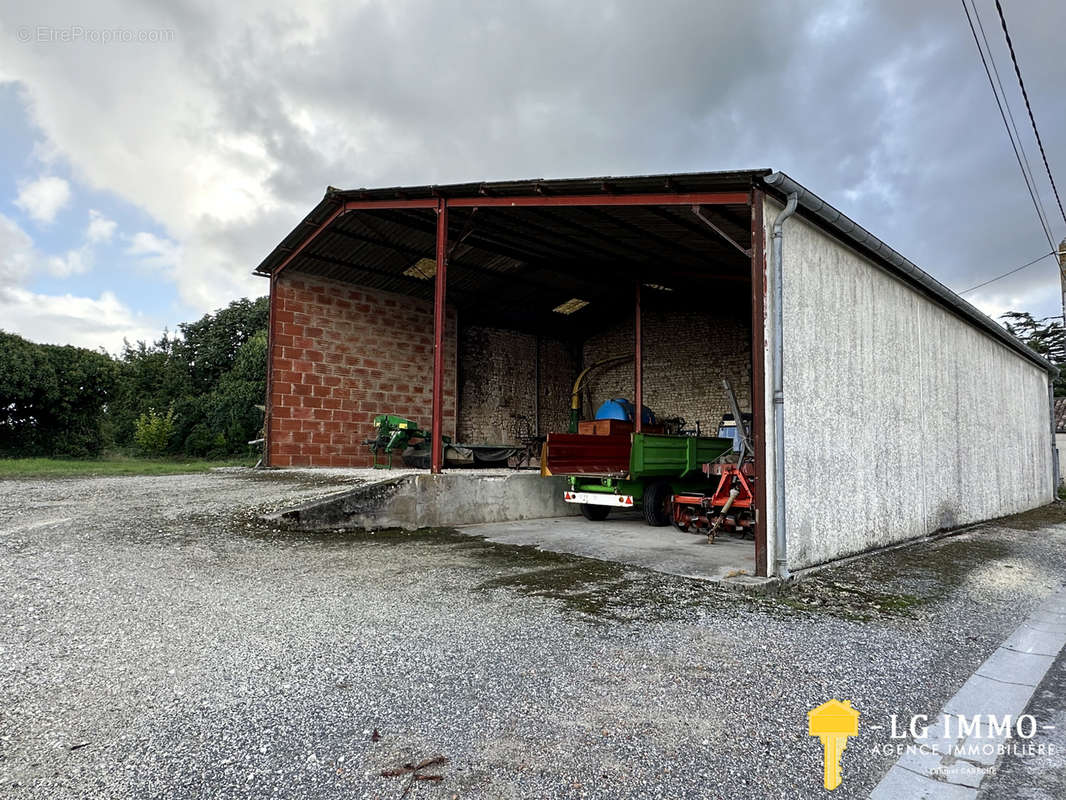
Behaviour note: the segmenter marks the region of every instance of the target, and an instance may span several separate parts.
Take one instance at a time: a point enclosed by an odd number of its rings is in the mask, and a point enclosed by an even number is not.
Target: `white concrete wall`
[[[1053,499],[1047,375],[1042,369],[921,294],[797,215],[784,224],[784,354],[786,518],[789,569],[796,569],[949,528],[1034,508]],[[765,217],[770,226],[780,206],[768,200]],[[768,410],[773,381],[768,377]]]
[[[1066,433],[1056,433],[1056,441],[1058,453],[1059,465],[1060,484],[1066,482]]]

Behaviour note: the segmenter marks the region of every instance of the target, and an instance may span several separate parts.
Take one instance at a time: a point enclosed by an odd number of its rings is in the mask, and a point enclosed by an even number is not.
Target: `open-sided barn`
[[[384,412],[420,421],[432,432],[432,472],[443,469],[442,438],[500,444],[567,429],[573,381],[585,367],[616,357],[590,380],[582,402],[593,408],[617,396],[713,432],[729,407],[721,383],[728,378],[743,412],[752,414],[755,534],[754,567],[757,574],[778,574],[934,532],[1050,503],[1057,483],[1048,363],[987,317],[867,231],[781,172],[749,171],[566,180],[536,180],[342,191],[332,190],[256,269],[270,280],[270,353],[265,458],[270,466],[367,466],[372,456],[362,442],[375,434],[373,419]]]

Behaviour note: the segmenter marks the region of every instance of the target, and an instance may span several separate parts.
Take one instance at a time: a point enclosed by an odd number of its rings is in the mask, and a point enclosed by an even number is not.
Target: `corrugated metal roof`
[[[495,207],[453,208],[449,214],[448,299],[462,310],[514,326],[564,328],[602,324],[605,318],[617,314],[617,300],[631,303],[630,283],[615,278],[653,276],[658,283],[699,283],[749,280],[750,270],[745,256],[694,216],[688,206],[534,207]],[[432,209],[368,209],[339,215],[289,262],[289,269],[431,299],[433,282],[405,273],[422,258],[435,258],[436,216]],[[445,198],[515,197],[722,192],[747,192],[768,170],[749,171],[625,177],[511,181],[342,191],[331,188],[308,216],[264,260],[255,272],[270,275],[348,200],[382,201]],[[704,207],[704,213],[741,247],[750,247],[750,217],[747,205]],[[590,300],[588,307],[564,320],[550,310],[575,297]]]
[[[612,301],[631,302],[628,277],[724,292],[723,282],[749,280],[748,262],[737,249],[690,214],[686,206],[457,207],[449,213],[449,300],[459,307],[516,327],[560,327],[559,316],[549,310],[574,297],[593,300],[589,307],[566,318],[569,325],[595,326],[609,317]],[[254,271],[269,276],[347,201],[502,198],[570,195],[746,192],[757,186],[782,199],[785,184],[801,191],[800,212],[941,304],[1046,369],[1055,368],[981,312],[837,210],[783,174],[757,168],[752,170],[568,179],[538,179],[345,190],[329,188],[322,200],[274,249]],[[429,299],[433,297],[432,281],[403,274],[419,259],[435,257],[435,211],[406,208],[341,214],[289,263],[291,269]],[[750,247],[750,217],[746,206],[703,206],[703,213],[740,247]]]
[[[524,180],[341,190],[329,186],[323,199],[279,244],[256,269],[257,273],[267,275],[306,238],[307,234],[327,219],[346,200],[386,200],[443,197],[509,197],[570,194],[632,194],[668,192],[686,193],[743,190],[749,189],[755,180],[770,174],[769,168],[752,170],[634,176],[611,176],[571,179],[528,179]]]

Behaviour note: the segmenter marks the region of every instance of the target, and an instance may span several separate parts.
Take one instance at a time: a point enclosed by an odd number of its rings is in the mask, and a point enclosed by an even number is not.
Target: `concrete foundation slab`
[[[368,472],[360,486],[264,517],[269,521],[300,530],[405,528],[409,529],[444,527],[499,543],[534,546],[545,551],[570,554],[642,567],[664,573],[707,580],[762,584],[767,579],[755,577],[754,541],[723,534],[711,545],[704,536],[682,533],[671,527],[649,527],[638,512],[613,512],[606,521],[596,522],[584,519],[577,506],[563,501],[565,478],[543,478],[540,474],[477,470],[432,475],[423,472]]]
[[[290,528],[304,530],[401,528],[410,530],[435,527],[451,527],[474,523],[565,516],[579,513],[576,507],[563,501],[565,479],[557,477],[543,478],[538,473],[506,471],[471,471],[436,474],[421,472],[373,473],[376,479],[344,492],[265,517],[268,521],[279,522]]]
[[[704,536],[682,533],[671,527],[650,527],[637,512],[615,514],[600,523],[576,517],[531,520],[516,522],[469,525],[459,528],[463,532],[483,537],[490,541],[509,544],[531,545],[550,552],[565,553],[637,566],[673,575],[703,579],[745,582],[764,579],[754,579],[754,542],[726,535],[709,544]]]

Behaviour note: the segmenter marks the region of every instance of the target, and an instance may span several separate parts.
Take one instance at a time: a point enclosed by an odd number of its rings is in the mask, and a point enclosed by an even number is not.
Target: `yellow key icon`
[[[809,735],[819,737],[823,747],[824,765],[824,785],[826,789],[832,790],[838,787],[842,781],[840,761],[848,737],[857,735],[859,711],[851,707],[850,701],[840,701],[833,699],[808,712]]]

